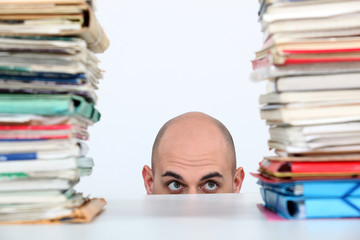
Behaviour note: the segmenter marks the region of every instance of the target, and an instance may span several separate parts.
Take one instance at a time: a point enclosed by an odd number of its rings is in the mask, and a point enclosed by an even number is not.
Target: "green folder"
[[[43,94],[0,94],[0,114],[33,114],[49,116],[50,115],[65,115],[72,116],[79,115],[88,119],[94,123],[100,120],[100,113],[97,111],[92,103],[88,103],[83,97],[75,95],[65,95]]]

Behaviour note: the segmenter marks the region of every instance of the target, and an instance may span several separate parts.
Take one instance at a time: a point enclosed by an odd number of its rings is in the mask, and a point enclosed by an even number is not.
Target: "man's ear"
[[[239,167],[236,171],[234,177],[233,182],[234,180],[233,184],[234,188],[234,193],[239,193],[244,179],[245,174],[244,171],[242,167]]]
[[[153,176],[152,171],[149,166],[145,165],[143,168],[142,173],[143,178],[145,187],[148,195],[154,194],[153,193]]]

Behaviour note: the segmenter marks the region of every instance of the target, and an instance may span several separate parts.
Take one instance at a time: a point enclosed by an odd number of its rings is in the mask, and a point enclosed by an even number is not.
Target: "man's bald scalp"
[[[231,153],[232,157],[233,165],[232,169],[233,173],[235,173],[236,167],[236,157],[235,148],[234,144],[233,139],[229,131],[223,123],[222,123],[218,120],[206,114],[198,112],[194,112],[192,113],[186,113],[184,114],[171,119],[164,124],[159,131],[156,137],[153,145],[152,152],[151,165],[152,171],[154,171],[155,163],[157,156],[158,148],[159,146],[163,136],[168,128],[175,122],[187,114],[197,114],[202,115],[206,117],[212,121],[218,128],[221,132],[223,136],[227,146]]]

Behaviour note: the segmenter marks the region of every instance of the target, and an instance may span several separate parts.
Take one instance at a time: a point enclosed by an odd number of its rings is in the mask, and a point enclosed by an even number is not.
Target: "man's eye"
[[[219,185],[215,182],[213,181],[210,181],[206,182],[203,186],[204,190],[207,191],[212,192],[216,190],[217,190],[218,186]]]
[[[169,184],[168,186],[171,191],[177,191],[181,190],[183,186],[182,185],[182,184],[177,181],[174,181],[170,183]]]

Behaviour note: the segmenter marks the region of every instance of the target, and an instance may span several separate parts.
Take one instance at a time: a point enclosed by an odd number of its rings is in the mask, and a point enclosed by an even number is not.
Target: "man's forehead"
[[[199,168],[210,167],[215,168],[228,167],[231,163],[231,155],[227,149],[225,144],[214,139],[204,139],[197,137],[191,137],[187,138],[180,138],[167,141],[165,137],[163,143],[158,147],[157,162],[162,166],[169,166],[181,168]]]
[[[175,162],[177,161],[164,161],[159,164],[156,171],[156,176],[161,176],[163,177],[176,175],[183,180],[188,181],[201,181],[203,177],[216,173],[216,175],[229,177],[231,174],[230,168],[225,166],[221,166],[217,161],[217,163],[208,161],[192,161],[193,164],[186,164],[186,162],[181,161]]]
[[[178,157],[181,155],[175,155],[163,154],[165,155],[160,155],[156,166],[153,170],[157,176],[162,175],[166,172],[173,172],[178,174],[187,178],[191,178],[200,179],[200,177],[213,172],[218,172],[223,175],[227,175],[232,173],[232,163],[229,159],[224,159],[221,154],[211,154],[207,155],[199,156],[192,158]]]
[[[207,168],[220,169],[223,167],[227,167],[225,163],[224,159],[220,159],[215,156],[211,157],[212,156],[206,157],[204,156],[203,158],[199,157],[193,158],[188,158],[165,155],[159,158],[159,166],[163,168],[163,169],[170,168],[178,168],[182,169],[193,168],[199,168],[199,169],[203,168]]]
[[[199,178],[194,180],[197,180],[202,181],[213,178],[219,178],[224,179],[224,177],[220,172],[214,171],[213,172],[209,172],[206,174],[200,175],[202,174],[198,174],[198,176],[191,176],[194,178],[198,177]],[[171,171],[166,171],[160,176],[164,177],[168,177],[175,178],[182,181],[186,180],[183,176],[175,172]]]

